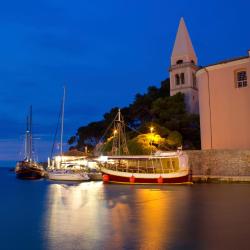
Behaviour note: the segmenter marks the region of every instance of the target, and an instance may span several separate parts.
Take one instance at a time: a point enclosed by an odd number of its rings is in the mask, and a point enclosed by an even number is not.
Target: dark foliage
[[[184,148],[200,149],[200,139],[199,116],[197,115],[187,113],[185,109],[184,95],[180,93],[170,97],[170,83],[168,78],[162,82],[160,87],[150,86],[145,94],[136,94],[134,102],[127,107],[121,109],[124,119],[130,128],[134,128],[134,130],[126,129],[128,132],[128,139],[132,139],[139,135],[137,133],[148,133],[149,127],[154,126],[158,134],[166,139],[170,135],[171,131],[178,131],[182,136],[183,144]],[[105,134],[105,132],[112,122],[118,112],[118,108],[116,107],[104,114],[103,119],[97,122],[93,122],[79,128],[76,135],[71,137],[68,142],[70,145],[75,144],[75,147],[79,150],[83,150],[86,145],[90,148],[93,148],[100,140],[104,136],[103,140],[111,136],[110,132]]]

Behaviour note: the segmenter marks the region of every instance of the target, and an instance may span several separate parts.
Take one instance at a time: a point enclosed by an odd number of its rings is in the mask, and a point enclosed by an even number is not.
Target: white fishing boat
[[[61,119],[61,125],[60,146],[60,155],[56,156],[51,159],[49,157],[48,162],[48,166],[47,175],[48,179],[52,180],[71,181],[87,181],[90,179],[86,171],[86,169],[81,163],[81,161],[77,161],[73,159],[69,159],[69,157],[63,155],[63,139],[64,119],[64,115],[65,93],[65,87],[64,89],[63,98],[62,102]],[[83,157],[83,161],[85,158],[87,157]]]
[[[112,155],[101,156],[97,159],[103,175],[103,181],[106,183],[138,184],[188,184],[192,183],[192,178],[188,162],[188,157],[186,153],[181,150],[174,152],[160,152],[155,154],[145,155],[130,155],[126,143],[124,122],[119,109],[117,117],[114,120],[114,134],[112,150],[111,151]]]
[[[141,155],[133,156],[129,155],[113,156],[100,156],[99,161],[103,175],[103,181],[106,183],[113,183],[136,184],[187,184],[191,183],[191,175],[189,169],[188,163],[188,159],[186,153],[182,152],[171,152],[168,156],[167,154],[161,155]]]

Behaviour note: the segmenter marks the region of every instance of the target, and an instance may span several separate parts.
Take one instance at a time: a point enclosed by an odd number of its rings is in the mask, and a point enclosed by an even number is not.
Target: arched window
[[[178,74],[176,74],[175,77],[175,83],[176,85],[180,85],[180,78]]]
[[[181,73],[180,77],[181,79],[181,84],[185,84],[185,77],[184,73]]]

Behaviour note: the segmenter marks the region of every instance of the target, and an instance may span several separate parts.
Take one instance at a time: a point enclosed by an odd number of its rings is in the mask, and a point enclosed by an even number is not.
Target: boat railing
[[[135,173],[150,173],[148,174],[157,173],[161,174],[168,173],[173,173],[178,172],[179,169],[174,168],[173,166],[169,168],[162,165],[157,167],[153,165],[149,166],[137,166],[135,165],[131,166],[127,166],[124,164],[119,165],[117,164],[109,164],[107,163],[102,166],[103,167],[110,170],[122,172]]]

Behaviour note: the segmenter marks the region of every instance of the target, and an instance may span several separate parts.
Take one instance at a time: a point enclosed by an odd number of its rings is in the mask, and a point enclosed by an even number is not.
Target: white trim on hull
[[[111,170],[103,167],[101,169],[102,173],[107,174],[113,175],[115,176],[126,177],[130,178],[129,177],[133,176],[136,178],[155,179],[160,177],[168,179],[181,177],[185,176],[189,174],[189,170],[179,170],[178,172],[168,173],[153,173],[149,174],[145,173],[140,173],[124,172]]]

